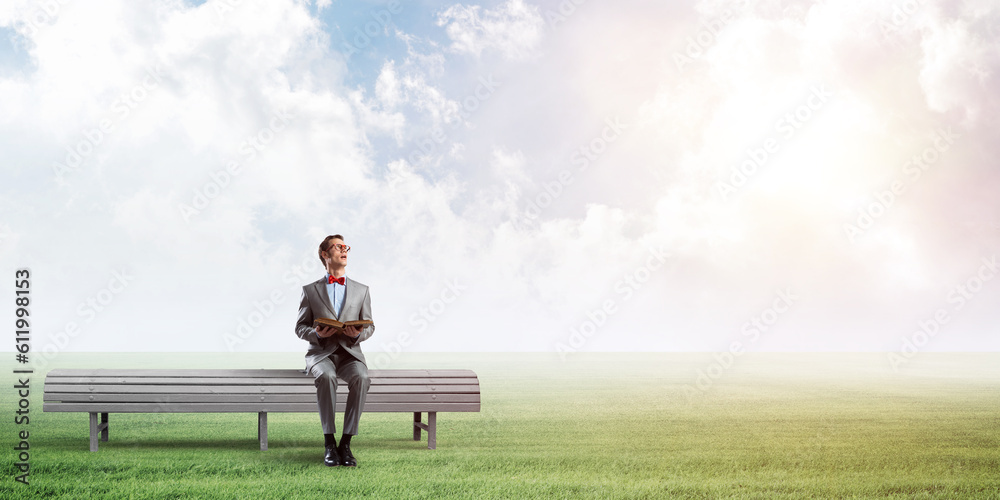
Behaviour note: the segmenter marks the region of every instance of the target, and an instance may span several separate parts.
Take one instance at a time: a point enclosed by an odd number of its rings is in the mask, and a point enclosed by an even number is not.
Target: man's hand
[[[326,325],[321,325],[316,329],[317,333],[317,336],[321,338],[326,338],[334,335],[338,331],[334,328]],[[361,328],[357,326],[345,326],[342,332],[350,338],[355,339],[360,335]]]
[[[360,335],[361,327],[354,325],[344,326],[344,334],[352,339],[356,339]]]

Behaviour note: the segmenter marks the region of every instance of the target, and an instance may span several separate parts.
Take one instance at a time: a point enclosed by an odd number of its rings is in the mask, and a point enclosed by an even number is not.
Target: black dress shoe
[[[324,458],[324,464],[329,467],[341,465],[341,460],[340,455],[337,448],[332,446],[327,446]]]
[[[336,449],[341,459],[341,465],[346,466],[352,467],[357,466],[356,460],[352,454],[349,446],[345,446],[342,444]]]

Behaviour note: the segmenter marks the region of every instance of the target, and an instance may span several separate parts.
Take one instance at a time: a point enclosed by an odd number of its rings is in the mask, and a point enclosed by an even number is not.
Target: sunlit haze
[[[340,232],[351,247],[346,275],[369,286],[376,329],[366,351],[726,351],[736,342],[746,351],[993,351],[999,348],[1000,171],[997,166],[1000,92],[1000,4],[988,1],[616,2],[593,0],[434,2],[100,0],[96,2],[14,1],[0,5],[0,146],[3,160],[0,247],[9,300],[17,268],[31,270],[32,349],[39,351],[304,351],[307,345],[293,333],[301,286],[323,277],[316,249],[324,236]],[[6,318],[14,318],[14,300],[2,301]]]

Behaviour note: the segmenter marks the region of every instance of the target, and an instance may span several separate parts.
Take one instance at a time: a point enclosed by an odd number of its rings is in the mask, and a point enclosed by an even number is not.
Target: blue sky
[[[998,283],[992,273],[999,235],[996,157],[998,43],[989,28],[1000,14],[990,2],[641,2],[499,0],[485,3],[407,2],[394,14],[386,2],[218,1],[58,2],[48,11],[23,0],[0,7],[0,148],[4,157],[0,248],[5,270],[29,266],[35,276],[36,349],[62,351],[296,351],[305,348],[292,330],[300,286],[320,277],[314,248],[326,234],[343,233],[354,248],[347,274],[372,287],[377,331],[365,350],[385,351],[402,342],[413,351],[721,351],[738,339],[751,351],[901,351],[924,334],[942,310],[947,317],[920,350],[996,350]]]

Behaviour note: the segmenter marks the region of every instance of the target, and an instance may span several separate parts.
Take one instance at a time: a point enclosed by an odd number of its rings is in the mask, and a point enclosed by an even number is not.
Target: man
[[[314,376],[319,410],[326,448],[324,463],[328,466],[357,466],[350,448],[351,437],[358,433],[358,425],[370,384],[365,359],[360,343],[373,335],[374,325],[347,327],[340,334],[333,328],[322,325],[317,329],[312,326],[315,318],[333,318],[343,322],[361,319],[372,320],[369,291],[367,286],[345,276],[349,248],[340,234],[326,237],[319,246],[319,257],[329,273],[316,282],[303,286],[296,328],[296,335],[310,343],[305,358],[307,372]],[[344,427],[339,447],[335,438],[335,417],[337,376],[347,382],[349,391],[344,414]]]

